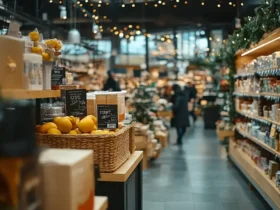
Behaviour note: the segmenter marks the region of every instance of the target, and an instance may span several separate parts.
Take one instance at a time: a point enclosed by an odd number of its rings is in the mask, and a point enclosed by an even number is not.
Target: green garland
[[[280,27],[280,0],[272,0],[268,1],[266,0],[262,6],[255,8],[255,16],[246,18],[245,23],[241,29],[237,30],[231,35],[229,36],[227,41],[222,50],[222,55],[226,66],[229,67],[230,71],[229,78],[230,76],[230,97],[233,98],[234,86],[234,79],[233,77],[236,71],[235,62],[236,58],[235,54],[238,50],[245,49],[249,49],[253,45],[258,43],[263,37],[265,33],[268,33]],[[231,103],[230,112],[230,116],[231,122],[234,122],[234,117],[235,111],[234,103]]]

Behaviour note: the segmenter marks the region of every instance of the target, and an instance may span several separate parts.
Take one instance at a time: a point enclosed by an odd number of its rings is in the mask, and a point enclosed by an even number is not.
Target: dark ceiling
[[[166,4],[161,4],[157,1],[149,1],[145,4],[144,2],[140,3],[135,3],[135,7],[132,7],[132,3],[127,3],[122,8],[122,2],[111,0],[109,4],[103,3],[98,8],[98,1],[92,2],[89,0],[87,4],[85,0],[81,0],[82,8],[76,4],[77,24],[77,28],[81,30],[82,37],[92,37],[92,25],[95,19],[91,15],[99,16],[97,23],[103,26],[105,36],[111,35],[108,30],[114,26],[123,28],[131,24],[135,26],[138,25],[143,29],[145,28],[147,32],[166,30],[177,28],[195,28],[199,27],[212,29],[217,28],[222,28],[229,31],[233,30],[235,17],[236,19],[238,9],[232,5],[245,3],[243,7],[240,6],[240,15],[250,15],[255,6],[239,0],[160,0]],[[62,35],[66,35],[67,31],[73,26],[70,16],[70,3],[72,9],[75,1],[71,0],[62,0],[60,5],[59,0],[52,0],[53,2],[49,3],[50,0],[17,0],[16,13],[13,13],[14,9],[14,2],[11,0],[3,0],[4,4],[8,5],[8,11],[0,10],[0,16],[10,18],[12,14],[15,18],[23,23],[22,29],[30,30],[35,27],[45,31],[52,29]],[[59,6],[66,5],[68,20],[60,20],[60,11]],[[48,13],[48,21],[42,21],[42,13]],[[204,1],[204,7],[202,4]]]

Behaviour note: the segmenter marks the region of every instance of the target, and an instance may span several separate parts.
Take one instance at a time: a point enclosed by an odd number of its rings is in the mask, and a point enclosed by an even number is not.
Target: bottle
[[[35,112],[34,105],[26,101],[2,102],[0,99],[0,134],[1,132],[0,146],[0,210],[26,210],[31,208],[36,210],[40,209],[39,186],[39,180],[37,168],[37,151],[35,139],[35,118],[34,114]]]

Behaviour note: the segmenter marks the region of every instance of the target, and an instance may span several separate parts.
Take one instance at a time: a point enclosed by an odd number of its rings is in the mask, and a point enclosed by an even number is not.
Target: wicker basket
[[[119,168],[129,157],[135,150],[134,139],[134,126],[130,125],[123,128],[115,134],[107,135],[56,135],[40,134],[36,134],[36,138],[37,142],[40,146],[44,146],[54,148],[61,148],[84,149],[90,149],[94,150],[94,160],[95,164],[98,164],[101,172],[113,172]]]

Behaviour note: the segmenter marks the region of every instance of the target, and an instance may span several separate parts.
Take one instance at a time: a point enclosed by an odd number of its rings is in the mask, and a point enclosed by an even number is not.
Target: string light
[[[177,5],[172,6],[175,8],[177,8]]]
[[[117,29],[116,25],[115,27],[113,27],[114,30],[118,30]]]
[[[114,34],[117,35],[120,33],[117,31],[115,31]]]
[[[158,5],[156,4],[154,4],[154,7],[158,7]]]
[[[49,3],[54,3],[52,2],[54,1],[50,0]]]
[[[130,39],[134,39],[134,36],[131,36]]]
[[[203,7],[205,3],[203,2],[201,2],[201,4]]]
[[[108,3],[107,1],[106,6],[109,6],[109,2]]]
[[[98,7],[101,7],[101,4],[98,4]]]
[[[103,28],[102,24],[101,26],[100,24],[99,28]]]
[[[99,0],[100,5],[102,2],[103,1]]]
[[[87,17],[87,14],[85,12],[84,17]]]
[[[80,7],[83,7],[83,4],[80,4]]]
[[[132,7],[135,7],[135,4],[132,4]]]
[[[127,27],[131,28],[134,26],[130,25]]]
[[[125,35],[121,32],[119,34],[120,39],[121,38]]]
[[[95,18],[95,15],[92,15],[92,18]]]
[[[100,29],[100,32],[103,32],[103,29]]]
[[[88,0],[85,0],[86,3],[88,3]]]
[[[233,7],[236,7],[235,3],[234,5],[233,3]]]
[[[136,29],[140,29],[140,26],[138,25],[137,24]]]
[[[107,16],[103,16],[103,19],[107,19]]]
[[[188,1],[183,2],[186,4],[188,4]]]
[[[163,2],[160,0],[158,2],[158,4],[161,4]]]
[[[149,3],[145,2],[145,6],[149,5],[147,4]]]
[[[77,1],[77,4],[80,4],[80,1]]]
[[[128,39],[129,37],[129,35],[125,35],[125,38]]]
[[[85,9],[83,9],[82,12],[85,12]]]
[[[212,37],[209,37],[209,40],[212,41]]]
[[[94,14],[96,11],[96,9],[93,9]]]
[[[163,2],[162,1],[162,5],[165,5],[167,3]]]
[[[176,0],[177,3],[181,2],[179,1],[181,0]]]
[[[127,31],[127,27],[124,27],[124,31]]]
[[[125,6],[125,4],[122,4],[123,9]]]
[[[99,18],[99,16],[96,16],[95,19],[98,20]]]
[[[219,4],[217,4],[217,7],[220,8],[222,6]]]
[[[244,6],[244,3],[242,1],[241,6]]]
[[[138,29],[136,32],[137,35],[140,35],[141,33],[140,29],[139,31]]]
[[[90,4],[91,7],[95,6],[93,5],[95,4]]]
[[[58,2],[61,4],[64,2],[60,1]]]

